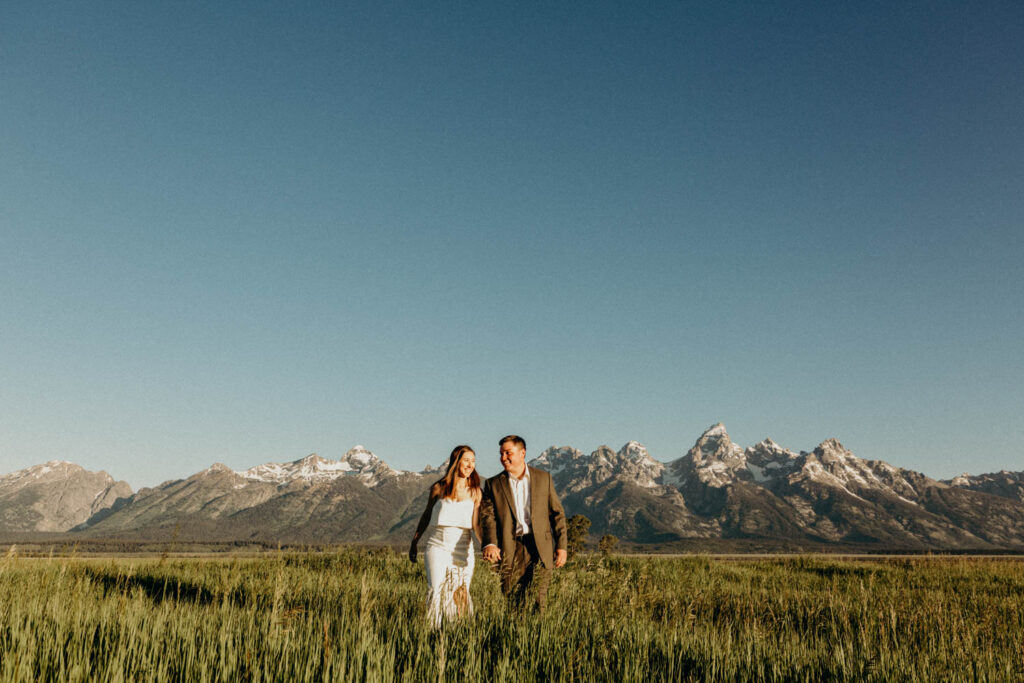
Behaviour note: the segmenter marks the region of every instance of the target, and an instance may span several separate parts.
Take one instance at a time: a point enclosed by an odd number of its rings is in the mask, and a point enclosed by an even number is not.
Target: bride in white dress
[[[444,619],[473,614],[473,606],[469,591],[475,560],[471,534],[475,531],[478,539],[482,537],[479,522],[479,507],[482,495],[480,478],[475,469],[475,453],[469,446],[459,445],[452,451],[445,476],[431,486],[427,505],[413,537],[409,553],[410,561],[416,562],[419,541],[426,531],[425,569],[428,586],[427,605],[428,623],[438,628]]]

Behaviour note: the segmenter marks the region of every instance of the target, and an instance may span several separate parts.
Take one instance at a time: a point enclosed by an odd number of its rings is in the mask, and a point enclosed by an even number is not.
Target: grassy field
[[[1000,559],[893,559],[857,561],[807,557],[745,561],[693,558],[581,558],[555,574],[547,614],[509,618],[498,590],[496,577],[480,562],[472,586],[477,615],[434,632],[424,624],[424,569],[389,551],[348,550],[332,554],[284,554],[255,558],[20,558],[12,554],[0,561],[0,679],[24,681],[255,680],[434,680],[817,681],[1024,681],[1024,563]]]

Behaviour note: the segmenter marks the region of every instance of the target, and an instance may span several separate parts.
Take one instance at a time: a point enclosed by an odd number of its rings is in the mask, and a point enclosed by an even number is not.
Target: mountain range
[[[1024,550],[1024,472],[999,472],[940,481],[881,461],[860,459],[832,438],[810,451],[795,453],[768,439],[745,449],[732,442],[722,424],[707,429],[682,457],[667,463],[655,460],[641,444],[632,440],[616,452],[604,445],[588,455],[572,447],[550,447],[529,463],[551,473],[568,515],[584,514],[592,521],[591,534],[611,533],[633,543],[665,545],[699,541],[775,541],[801,545],[920,550]],[[219,463],[186,478],[135,491],[104,472],[92,473],[68,462],[50,462],[0,477],[0,533],[65,530],[75,537],[141,540],[247,541],[301,543],[407,542],[425,504],[428,485],[443,474],[441,467],[415,472],[396,470],[359,445],[336,461],[313,454],[290,463],[269,463],[239,472]]]
[[[0,532],[54,532],[65,531],[111,509],[118,501],[130,498],[133,492],[126,482],[116,481],[106,472],[90,472],[75,464],[65,461],[53,461],[0,476]]]

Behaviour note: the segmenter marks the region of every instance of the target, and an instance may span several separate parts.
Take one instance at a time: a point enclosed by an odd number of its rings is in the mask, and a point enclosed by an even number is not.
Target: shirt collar
[[[509,481],[515,483],[519,483],[528,482],[530,478],[529,470],[529,466],[524,467],[524,473],[521,478],[517,479],[510,474],[508,476]]]

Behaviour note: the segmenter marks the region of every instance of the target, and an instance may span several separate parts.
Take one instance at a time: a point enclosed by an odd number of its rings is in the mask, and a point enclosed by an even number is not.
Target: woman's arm
[[[418,550],[417,546],[420,538],[430,522],[432,510],[438,499],[437,492],[437,484],[432,485],[428,494],[428,500],[424,511],[418,523],[417,528],[413,536],[409,552],[409,558],[411,562],[415,562]]]
[[[482,548],[483,545],[483,538],[482,527],[480,517],[480,511],[482,496],[482,492],[478,489],[473,491],[474,504],[472,522],[473,531],[474,531]]]
[[[483,548],[484,559],[492,563],[500,560],[500,549],[498,545],[498,535],[497,522],[495,518],[495,501],[493,485],[485,481],[479,513],[480,523],[483,534],[481,541]]]

